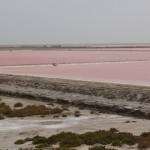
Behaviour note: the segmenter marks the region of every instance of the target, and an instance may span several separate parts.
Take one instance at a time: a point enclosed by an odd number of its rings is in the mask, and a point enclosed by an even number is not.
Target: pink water
[[[78,51],[59,51],[53,50],[49,51],[44,50],[32,51],[33,50],[0,51],[0,73],[5,74],[11,74],[24,75],[35,76],[55,78],[61,78],[77,80],[83,80],[101,82],[107,82],[122,83],[133,84],[146,85],[150,86],[150,49],[138,49],[138,51],[133,49],[130,52],[130,49],[116,51],[113,49],[107,50],[106,48],[105,51],[91,51],[93,50],[86,51],[82,50]],[[57,66],[45,65],[42,64],[50,64],[52,63],[61,63]],[[82,63],[94,63],[92,64],[80,64]],[[74,63],[81,63],[79,64],[70,65]],[[59,65],[64,63],[67,65]],[[103,64],[101,62],[108,62]],[[94,64],[96,63],[100,63],[102,64]],[[25,64],[27,66],[21,66]],[[37,65],[35,66],[29,66],[31,65]]]
[[[18,50],[14,51],[0,51],[0,66],[3,66],[8,65],[6,66],[13,65],[27,65],[36,64],[34,65],[41,64],[61,63],[83,63],[90,62],[88,63],[95,62],[108,62],[127,61],[146,61],[150,60],[150,50],[144,51],[131,51],[133,52],[127,51],[105,51],[59,51],[46,51],[42,50],[42,51],[23,50],[21,51]]]
[[[101,64],[79,65],[67,65],[52,67],[54,66],[45,66],[25,67],[27,66],[21,67],[8,67],[0,68],[0,72],[3,73],[12,74],[25,75],[45,77],[60,78],[70,79],[77,80],[83,80],[101,82],[125,83],[130,84],[146,85],[150,86],[150,62],[136,62],[132,63],[127,63]]]

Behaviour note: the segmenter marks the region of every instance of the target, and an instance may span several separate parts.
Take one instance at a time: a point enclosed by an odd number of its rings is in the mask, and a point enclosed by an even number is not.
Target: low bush
[[[34,150],[36,149],[30,148],[19,148],[19,150]]]
[[[79,114],[81,112],[79,111],[75,111],[75,114]]]
[[[23,107],[23,104],[21,102],[17,102],[14,106],[15,107]]]
[[[139,142],[138,147],[140,149],[145,149],[150,148],[150,132],[145,132],[141,134],[139,138]]]
[[[120,132],[116,129],[115,128],[111,128],[109,131],[101,130],[93,132],[89,132],[81,134],[77,134],[69,132],[64,132],[51,136],[47,138],[46,137],[36,136],[32,138],[27,138],[23,140],[19,140],[14,143],[17,144],[23,144],[28,141],[33,141],[31,142],[35,145],[38,145],[39,147],[46,146],[51,146],[51,145],[59,143],[60,147],[66,149],[70,148],[77,147],[83,144],[89,145],[93,145],[97,144],[106,145],[110,144],[113,146],[120,146],[120,147],[125,144],[129,145],[133,145],[138,144],[138,148],[141,149],[145,149],[150,148],[150,132],[147,132],[143,133],[139,136],[134,136],[133,134],[125,132]],[[89,150],[100,150],[107,149],[103,147],[93,147]]]
[[[88,149],[91,150],[117,150],[115,149],[106,148],[103,146],[95,146]]]
[[[0,120],[1,120],[5,119],[3,115],[0,114]]]
[[[79,105],[78,109],[82,110],[86,109],[84,107],[80,106]]]
[[[34,137],[30,139],[29,140],[35,145],[41,145],[45,144],[50,146],[50,145],[58,143],[60,144],[60,147],[66,148],[70,148],[77,147],[83,144],[90,145],[100,144],[104,145],[111,144],[115,146],[121,146],[124,144],[131,145],[135,145],[133,144],[138,143],[138,138],[135,136],[129,133],[121,132],[110,132],[110,129],[109,131],[99,130],[101,131],[89,132],[82,134],[77,134],[69,132],[65,133],[65,132],[60,133],[47,138],[38,136]],[[23,140],[24,142],[28,140]]]
[[[62,117],[67,117],[67,115],[66,114],[62,114]]]
[[[25,143],[26,141],[21,139],[19,141],[18,139],[15,143],[16,145],[20,145]]]
[[[10,115],[8,114],[12,113],[12,109],[4,103],[0,103],[0,114],[1,114],[5,116]]]
[[[78,117],[82,116],[80,115],[82,114],[78,114],[78,113],[73,116]]]
[[[49,103],[46,105],[54,106],[54,104],[53,103]]]
[[[49,144],[45,143],[46,144],[37,145],[35,148],[39,150],[40,147],[40,149],[45,148],[49,148],[51,146]]]
[[[74,116],[77,117],[81,116],[80,111],[75,111],[75,112]]]
[[[45,141],[48,139],[46,137],[36,136],[32,139],[34,145],[41,144],[45,144]],[[30,138],[28,141],[31,140]]]
[[[53,118],[59,118],[59,115],[54,115]]]
[[[143,150],[150,148],[150,138],[149,140],[139,141],[139,143],[138,148],[142,150],[145,149]]]
[[[90,114],[94,114],[96,112],[92,111],[91,110]]]
[[[51,150],[75,150],[77,149],[73,149],[60,147],[59,148],[53,149]]]
[[[115,132],[119,132],[118,129],[114,128],[110,128],[110,132],[115,133]]]
[[[64,109],[58,108],[48,108],[43,105],[36,106],[34,105],[29,105],[23,108],[19,109],[13,109],[13,110],[8,106],[4,103],[0,103],[0,114],[4,115],[2,116],[11,117],[22,117],[31,116],[38,115],[43,116],[53,114],[51,115],[59,114],[66,110],[69,110],[65,108]],[[21,106],[21,103],[17,103],[15,104],[17,107]]]

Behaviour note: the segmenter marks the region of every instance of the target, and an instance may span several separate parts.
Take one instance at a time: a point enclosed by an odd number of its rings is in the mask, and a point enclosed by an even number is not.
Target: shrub
[[[75,115],[74,113],[75,117],[77,117],[81,116],[80,111],[75,111]]]
[[[19,150],[34,150],[36,149],[30,148],[19,148]]]
[[[94,111],[91,111],[90,114],[94,114]]]
[[[141,138],[145,138],[150,137],[150,132],[145,132],[141,134]]]
[[[91,150],[115,150],[117,149],[112,149],[106,148],[103,146],[95,146],[88,149]]]
[[[49,103],[46,105],[54,106],[54,104],[53,103]]]
[[[139,141],[138,148],[141,149],[146,149],[150,148],[150,138],[149,140]]]
[[[81,110],[84,110],[85,108],[81,106],[77,107]]]
[[[64,148],[68,148],[77,147],[83,144],[90,145],[99,144],[106,145],[111,144],[114,146],[122,146],[123,144],[132,145],[136,144],[137,142],[139,150],[140,149],[143,149],[150,148],[150,133],[143,133],[142,135],[138,136],[134,136],[133,134],[124,132],[114,132],[114,128],[113,131],[113,132],[109,130],[109,131],[102,130],[93,132],[89,132],[82,134],[77,134],[69,132],[64,132],[51,136],[47,138],[45,137],[35,136],[35,137],[23,140],[16,141],[15,143],[24,143],[28,141],[32,141],[33,144],[37,145],[41,145],[40,147],[42,147],[42,145],[50,146],[50,145],[55,144],[59,142],[60,146]],[[94,147],[94,150],[101,148],[102,147]],[[107,150],[106,147],[105,149]]]
[[[54,115],[53,118],[59,118],[59,115]]]
[[[53,150],[77,150],[75,149],[66,148],[62,147],[58,147],[60,148],[52,149]]]
[[[41,144],[36,146],[35,148],[39,148],[37,149],[42,148],[47,148],[51,146],[52,145],[50,145],[46,143],[45,144]]]
[[[39,144],[43,144],[44,142],[44,145],[47,139],[46,137],[36,136],[33,138],[33,143],[34,145]]]
[[[0,103],[0,114],[1,114],[5,116],[10,115],[8,114],[12,113],[12,109],[4,103]]]
[[[59,114],[66,110],[69,110],[65,108],[64,109],[56,108],[48,108],[43,105],[36,106],[34,105],[29,105],[23,108],[19,109],[13,109],[13,110],[8,106],[4,103],[0,103],[0,114],[4,115],[2,116],[11,117],[24,117],[28,116],[39,115],[44,117],[46,115],[53,114],[51,115]],[[22,105],[21,103],[17,103],[13,106],[16,107],[21,107]]]
[[[5,119],[3,115],[0,114],[0,120],[1,120]]]
[[[79,135],[71,133],[67,132],[69,133],[63,134],[62,133],[63,138],[61,139],[60,140],[60,147],[70,148],[73,147],[78,147],[79,146],[83,143],[81,138],[77,136]]]
[[[116,140],[112,142],[112,146],[122,146],[122,141],[118,139],[119,140]]]
[[[25,141],[21,139],[19,141],[18,139],[15,143],[15,144],[20,145],[25,143]]]
[[[23,108],[18,110],[14,109],[8,116],[9,117],[23,117],[28,116],[39,115],[43,116],[51,114],[57,114],[62,112],[65,110],[58,108],[53,108],[53,109],[45,107],[44,105],[34,106],[36,105],[31,105],[27,106]]]
[[[20,102],[19,102],[15,104],[14,107],[23,107],[23,104]]]
[[[110,132],[115,133],[115,132],[119,132],[118,129],[114,128],[110,128]]]
[[[138,140],[139,140],[138,144],[139,142],[138,147],[140,149],[145,149],[150,148],[150,132],[145,132],[141,134]]]
[[[65,110],[63,109],[57,108],[53,108],[52,110],[51,108],[50,114],[58,114],[63,112]]]
[[[77,114],[79,113],[75,114],[75,117],[80,117],[81,115],[82,114]]]
[[[62,114],[62,117],[67,117],[67,115],[66,114]]]
[[[75,114],[79,114],[81,112],[79,111],[75,111]]]

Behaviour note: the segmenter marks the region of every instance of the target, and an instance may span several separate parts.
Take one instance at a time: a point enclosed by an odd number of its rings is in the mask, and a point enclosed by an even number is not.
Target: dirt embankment
[[[132,116],[140,118],[145,118],[150,119],[150,88],[148,87],[137,86],[121,85],[117,84],[97,83],[92,82],[76,81],[60,79],[51,79],[35,77],[16,76],[6,75],[0,75],[0,95],[14,96],[17,97],[26,98],[44,101],[50,101],[58,103],[61,103],[94,109],[98,109],[101,112],[115,113],[125,115]]]

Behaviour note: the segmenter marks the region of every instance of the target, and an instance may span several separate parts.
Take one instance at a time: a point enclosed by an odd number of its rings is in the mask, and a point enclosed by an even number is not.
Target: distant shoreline
[[[149,51],[146,49],[150,49],[150,44],[136,44],[138,45],[133,44],[129,45],[131,44],[116,44],[112,45],[106,44],[108,45],[101,44],[103,45],[0,45],[0,51],[7,50],[11,51],[12,50],[50,50],[67,51],[71,51],[69,50],[75,51],[73,50],[78,51],[83,51],[81,50],[88,51],[119,51],[131,51],[129,52],[136,51]]]
[[[132,43],[134,44],[37,44],[29,45],[31,44],[23,45],[0,45],[0,49],[3,48],[150,48],[150,43],[142,43],[136,44]]]

